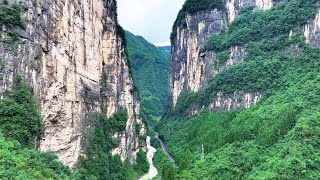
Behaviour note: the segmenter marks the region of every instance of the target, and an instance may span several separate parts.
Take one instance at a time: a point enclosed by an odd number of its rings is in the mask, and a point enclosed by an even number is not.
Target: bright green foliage
[[[146,152],[142,151],[139,151],[137,154],[136,164],[134,168],[135,168],[136,171],[141,173],[144,174],[142,173],[147,173],[149,169],[149,165],[147,161],[147,157],[146,159],[147,155]]]
[[[16,28],[18,27],[24,29],[26,26],[25,20],[23,19],[21,15],[22,11],[22,7],[20,4],[16,3],[10,4],[11,5],[4,3],[0,3],[0,26],[3,27],[3,26],[7,28],[7,30],[5,34],[6,36],[4,40],[5,43],[10,44],[11,44],[17,41],[19,37],[18,34],[15,29]]]
[[[197,116],[190,118],[169,118],[162,122],[161,132],[166,140],[170,151],[174,153],[175,158],[181,172],[179,174],[186,179],[193,177],[202,179],[218,177],[237,179],[241,177],[255,179],[265,176],[272,177],[278,179],[315,179],[320,176],[320,157],[318,152],[320,147],[320,114],[318,113],[320,109],[320,98],[318,94],[320,88],[319,83],[320,77],[315,70],[299,80],[294,85],[276,93],[258,104],[247,109],[233,112],[215,113],[211,113],[205,112]],[[203,144],[205,148],[205,162],[200,161],[201,145]]]
[[[0,4],[0,26],[2,26],[4,25],[10,28],[18,27],[23,28],[25,28],[25,22],[23,18],[21,17],[22,7],[20,4],[15,3],[13,4],[8,5],[6,4]]]
[[[72,174],[70,170],[59,162],[56,155],[48,153],[40,153],[32,148],[35,146],[34,142],[38,140],[42,134],[43,128],[41,122],[41,117],[36,105],[35,101],[27,85],[23,82],[21,77],[17,76],[14,81],[12,90],[5,93],[4,98],[0,103],[0,175],[0,179],[65,179],[72,179]]]
[[[170,151],[173,155],[178,168],[176,170],[176,179],[314,179],[318,179],[320,175],[320,94],[320,77],[319,73],[320,65],[320,49],[304,44],[304,39],[299,27],[315,15],[317,1],[292,0],[286,3],[281,4],[269,11],[244,11],[240,17],[231,24],[228,30],[212,37],[207,48],[222,53],[230,47],[236,45],[244,47],[247,53],[242,63],[227,68],[211,79],[206,88],[198,93],[187,94],[178,100],[178,104],[173,112],[162,120],[158,126],[159,132],[164,138]],[[257,104],[245,109],[228,112],[220,112],[212,113],[205,111],[193,117],[186,117],[184,113],[191,107],[199,105],[208,105],[217,92],[222,92],[227,95],[235,91],[252,92],[260,92],[264,98]],[[205,159],[201,161],[201,148],[204,144],[205,154]],[[288,33],[291,28],[295,33],[290,39]]]
[[[48,153],[39,153],[38,151],[31,149],[26,149],[22,148],[21,144],[16,141],[6,141],[0,132],[0,179],[26,179],[30,180],[47,179],[74,179],[72,174],[70,170],[59,162],[56,155]]]
[[[129,32],[126,32],[126,36],[128,44],[129,55],[129,59],[132,65],[133,73],[133,77],[139,92],[141,106],[141,110],[144,116],[147,121],[152,124],[154,120],[162,116],[166,109],[167,105],[167,101],[169,97],[169,78],[168,74],[169,70],[169,66],[168,51],[170,52],[170,47],[163,48],[160,50],[155,46],[145,40],[143,37],[134,35]]]
[[[13,139],[18,141],[25,147],[34,147],[34,141],[40,138],[42,131],[41,116],[38,110],[36,105],[35,100],[30,91],[28,86],[22,82],[21,76],[17,76],[15,80],[14,85],[11,91],[6,92],[4,98],[0,104],[0,128],[4,134],[7,139]]]
[[[306,23],[315,15],[316,5],[319,0],[310,0],[306,1],[298,0],[294,0],[289,3],[285,5],[281,4],[269,11],[249,11],[244,13],[232,23],[230,25],[227,30],[222,33],[213,35],[207,43],[206,45],[206,49],[219,51],[224,50],[232,46],[242,46],[250,42],[254,42],[272,38],[280,36],[286,34],[291,30],[301,26]]]
[[[224,51],[217,54],[217,63],[215,64],[215,68],[218,69],[230,58],[230,51]]]
[[[167,163],[163,164],[163,169],[161,173],[162,177],[160,177],[164,180],[175,180],[176,178],[175,169],[174,165],[170,162],[165,162]]]
[[[112,117],[107,120],[108,122],[109,130],[113,132],[119,132],[124,131],[126,127],[126,123],[128,118],[128,113],[126,108],[121,107]]]
[[[123,131],[125,128],[125,123],[127,120],[127,109],[122,108],[112,117],[108,118],[101,114],[97,114],[91,117],[96,119],[96,123],[94,132],[89,144],[87,148],[87,156],[80,159],[80,167],[77,173],[77,179],[127,179],[136,179],[135,174],[130,164],[128,161],[122,162],[119,156],[112,156],[110,151],[117,143],[112,138],[111,133],[118,131]]]
[[[201,11],[212,10],[214,9],[223,10],[225,9],[225,6],[222,0],[187,0],[184,4],[182,8],[179,12],[172,28],[172,32],[170,38],[172,43],[177,34],[177,26],[181,25],[182,23],[185,27],[185,22],[183,22],[181,21],[185,18],[186,14],[195,14]]]
[[[176,113],[184,113],[187,109],[186,105],[195,104],[202,104],[207,105],[212,97],[219,92],[223,92],[228,95],[235,91],[256,92],[264,92],[268,95],[272,91],[283,87],[286,82],[291,81],[293,77],[283,75],[290,74],[292,67],[309,66],[311,64],[306,64],[303,59],[299,59],[296,55],[291,55],[299,52],[292,52],[291,48],[294,44],[300,49],[307,51],[311,51],[303,45],[304,41],[303,35],[298,28],[301,24],[306,23],[315,13],[316,5],[317,0],[311,1],[294,0],[284,4],[280,4],[270,11],[249,11],[243,14],[231,24],[229,29],[217,35],[213,35],[206,45],[208,49],[214,50],[218,51],[218,60],[226,58],[221,58],[227,48],[236,45],[240,45],[245,47],[247,54],[244,58],[245,62],[229,68],[225,71],[223,71],[209,81],[206,89],[196,94],[187,94],[181,98],[176,107]],[[291,28],[295,33],[290,39],[288,33]],[[240,36],[249,36],[237,40],[237,43],[233,43],[235,39],[240,38]],[[261,31],[261,34],[251,33],[254,31]],[[272,20],[278,20],[272,23],[268,23]],[[297,60],[292,62],[292,58]],[[247,31],[252,32],[247,34]],[[291,24],[286,23],[291,22]]]
[[[175,167],[174,163],[169,160],[162,148],[160,143],[155,136],[157,135],[153,133],[153,132],[149,130],[149,136],[151,136],[151,142],[150,142],[153,147],[157,149],[153,157],[153,162],[158,171],[158,175],[156,178],[156,179],[160,177],[165,180],[174,180],[175,176]]]

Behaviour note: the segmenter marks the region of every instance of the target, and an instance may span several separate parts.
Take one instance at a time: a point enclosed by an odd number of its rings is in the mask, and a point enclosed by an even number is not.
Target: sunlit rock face
[[[223,13],[216,10],[210,11],[200,12],[194,15],[187,15],[184,20],[186,25],[181,25],[177,27],[177,35],[173,44],[172,45],[171,70],[171,102],[173,106],[176,104],[177,100],[182,92],[191,91],[196,92],[203,86],[206,81],[207,76],[206,70],[208,67],[210,57],[215,56],[215,53],[208,55],[208,53],[202,53],[201,51],[205,43],[212,34],[220,32],[226,23],[225,17]]]
[[[22,75],[28,82],[36,98],[42,114],[45,131],[43,138],[39,142],[39,149],[56,153],[62,162],[72,168],[76,167],[79,156],[85,155],[86,134],[90,134],[89,130],[93,130],[95,125],[88,115],[93,112],[101,112],[110,117],[121,107],[125,107],[128,111],[128,119],[125,131],[117,133],[113,136],[119,140],[119,147],[115,148],[111,153],[120,155],[122,159],[129,158],[133,163],[137,151],[144,148],[144,143],[139,141],[138,136],[145,133],[146,129],[139,114],[140,107],[129,70],[122,37],[117,32],[117,18],[114,0],[19,0],[23,7],[23,16],[26,20],[27,29],[18,31],[20,38],[15,44],[0,43],[0,56],[6,63],[2,73],[0,93],[3,94],[12,84],[14,77],[18,74]],[[103,70],[107,75],[108,90],[102,94],[101,80]],[[135,132],[135,123],[140,125],[140,132]],[[5,38],[4,28],[0,33],[1,40]]]
[[[209,78],[214,76],[228,67],[239,63],[243,61],[243,57],[246,53],[244,48],[236,46],[229,49],[230,53],[230,58],[218,68],[213,68],[216,63],[217,65],[217,54],[213,51],[205,51],[204,46],[206,42],[212,34],[219,33],[223,28],[227,28],[228,24],[233,21],[239,14],[241,8],[246,7],[254,7],[263,10],[271,9],[274,4],[277,4],[271,0],[224,0],[225,10],[221,11],[216,10],[208,11],[202,11],[195,14],[187,14],[183,20],[177,25],[177,34],[172,43],[171,69],[170,80],[171,89],[170,104],[171,109],[173,109],[181,95],[190,92],[197,92],[205,86]],[[243,95],[238,95],[242,102],[248,102],[246,103],[237,103],[241,101],[231,100],[233,96],[224,97],[218,96],[215,98],[225,99],[229,99],[227,105],[222,105],[218,107],[218,103],[212,102],[210,106],[215,106],[217,103],[217,108],[213,107],[210,109],[224,109],[228,110],[236,108],[244,108],[257,102],[261,95],[258,93],[259,98],[246,98],[245,92]],[[191,114],[195,114],[201,111],[202,107],[198,107],[193,110]]]
[[[263,10],[267,10],[272,8],[273,4],[274,4],[272,0],[225,0],[225,5],[227,12],[228,21],[231,22],[239,15],[239,12],[242,7],[256,7]]]
[[[318,9],[317,13],[314,19],[309,20],[309,23],[307,24],[303,27],[304,35],[306,39],[306,43],[308,43],[315,46],[319,46],[320,44],[320,9]]]

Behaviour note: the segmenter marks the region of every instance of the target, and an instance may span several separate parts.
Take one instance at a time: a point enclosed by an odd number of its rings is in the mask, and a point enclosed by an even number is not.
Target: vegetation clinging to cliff
[[[0,131],[0,179],[26,179],[30,180],[47,179],[76,179],[69,169],[69,168],[65,166],[59,162],[56,155],[49,153],[40,153],[34,149],[30,149],[22,148],[21,144],[16,141],[6,140]]]
[[[42,134],[43,130],[40,113],[36,105],[35,100],[30,91],[28,86],[24,83],[21,76],[16,76],[12,89],[12,90],[5,93],[4,98],[0,103],[0,179],[59,179],[73,178],[73,175],[69,169],[57,160],[57,156],[50,153],[40,153],[34,149]]]
[[[22,7],[20,4],[14,3],[14,4],[7,5],[9,4],[0,4],[0,26],[2,26],[4,25],[10,28],[18,27],[23,28],[25,28],[26,24],[24,19],[21,17]]]
[[[220,179],[317,179],[320,175],[320,155],[318,151],[320,147],[319,115],[320,104],[319,87],[320,50],[307,44],[301,31],[301,26],[313,18],[318,7],[318,0],[305,1],[301,0],[292,0],[267,11],[246,11],[230,25],[230,29],[217,35],[214,35],[207,45],[208,49],[220,52],[226,51],[232,46],[239,46],[244,47],[246,54],[243,62],[223,70],[209,82],[205,89],[197,93],[187,94],[180,98],[173,113],[163,119],[158,127],[175,159],[178,166],[176,179]],[[206,110],[198,115],[191,117],[185,115],[194,107],[208,105],[213,101],[217,92],[223,92],[225,96],[232,94],[236,91],[249,92],[259,92],[263,94],[263,99],[257,104],[247,109],[228,112],[211,113]],[[201,145],[204,145],[205,159],[201,160]],[[293,35],[289,37],[289,30],[293,30]]]
[[[185,19],[186,14],[196,14],[197,12],[209,10],[213,10],[215,9],[220,10],[220,11],[225,9],[224,2],[221,0],[187,0],[184,4],[182,8],[179,12],[172,28],[172,32],[170,37],[172,44],[177,34],[177,27],[181,25],[187,23],[182,21]]]
[[[205,48],[208,50],[212,50],[219,51],[225,50],[232,46],[241,46],[245,45],[250,42],[255,42],[276,37],[283,35],[287,35],[289,31],[301,26],[306,23],[307,23],[310,18],[314,17],[318,1],[316,0],[310,0],[306,1],[292,1],[288,4],[281,4],[269,11],[248,11],[244,13],[232,23],[230,25],[227,30],[221,33],[213,35],[206,44]]]
[[[113,132],[120,132],[125,130],[127,119],[127,110],[121,107],[112,117],[108,118],[102,114],[93,114],[89,117],[95,120],[96,122],[95,128],[91,138],[89,138],[88,146],[86,151],[87,157],[80,157],[80,167],[76,175],[78,179],[120,179],[126,180],[129,179],[136,179],[136,173],[128,160],[122,162],[119,155],[112,156],[110,152],[118,143],[112,137]],[[136,171],[142,171],[141,167],[145,166],[146,160],[144,161],[139,155],[139,164],[135,166],[140,168]]]
[[[34,143],[39,140],[41,135],[43,131],[43,127],[41,123],[41,116],[36,104],[35,100],[30,91],[28,86],[25,84],[20,76],[16,76],[13,87],[11,91],[7,91],[3,99],[0,104],[0,128],[4,134],[5,138],[18,141],[25,147],[34,147]]]
[[[209,40],[206,45],[207,50],[214,50],[220,54],[227,50],[233,46],[243,46],[246,50],[246,56],[243,57],[245,62],[231,67],[212,78],[211,79],[205,89],[195,94],[191,93],[181,97],[176,106],[176,112],[184,112],[190,104],[195,104],[199,103],[208,105],[210,99],[219,92],[227,94],[232,94],[234,90],[250,92],[270,92],[280,88],[286,80],[283,74],[287,74],[293,64],[292,60],[279,51],[285,51],[293,44],[300,46],[304,43],[303,33],[298,28],[305,23],[315,15],[318,0],[307,1],[299,0],[293,0],[288,3],[279,5],[268,11],[248,11],[231,23],[228,30],[212,36]],[[289,30],[295,30],[293,36],[289,38]],[[215,64],[220,65],[225,62],[218,62]],[[266,59],[270,59],[270,63],[266,63]],[[295,61],[296,64],[301,61]]]

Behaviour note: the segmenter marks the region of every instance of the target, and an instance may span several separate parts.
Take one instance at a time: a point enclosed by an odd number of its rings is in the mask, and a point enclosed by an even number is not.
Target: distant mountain
[[[171,46],[157,46],[160,51],[169,59],[171,55]]]
[[[128,48],[129,60],[131,62],[132,70],[133,77],[136,85],[139,92],[141,105],[141,109],[145,119],[150,123],[154,123],[154,119],[155,120],[161,117],[164,112],[165,112],[169,95],[169,65],[170,47],[167,46],[163,47],[157,47],[150,43],[141,36],[137,36],[127,31],[126,30],[127,48]]]

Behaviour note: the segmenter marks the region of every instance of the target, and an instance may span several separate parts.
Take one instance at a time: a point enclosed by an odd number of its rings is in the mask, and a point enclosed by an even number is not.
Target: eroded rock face
[[[303,27],[304,35],[306,39],[306,43],[308,43],[315,46],[320,46],[320,9],[318,9],[317,13],[314,19],[310,20],[308,24],[307,24]]]
[[[212,101],[212,102],[209,106],[209,111],[213,111],[228,110],[228,111],[237,109],[242,108],[247,108],[254,104],[255,104],[261,99],[262,95],[259,93],[251,93],[235,92],[231,95],[225,95],[221,92],[216,95],[216,96]]]
[[[218,33],[237,17],[241,8],[244,7],[256,7],[265,10],[270,9],[274,3],[272,0],[224,0],[226,11],[220,11],[216,10],[210,11],[203,11],[193,15],[187,14],[177,27],[177,35],[173,41],[172,47],[171,66],[171,75],[170,79],[171,89],[170,104],[171,108],[174,108],[180,95],[189,92],[198,92],[206,83],[209,77],[212,77],[228,67],[239,63],[242,61],[245,54],[245,49],[242,47],[232,47],[229,49],[230,53],[230,57],[222,66],[217,69],[213,67],[217,62],[217,54],[213,51],[203,51],[205,43],[212,34]],[[231,107],[244,107],[240,104],[235,104]],[[202,108],[196,108],[193,112],[199,112]],[[246,101],[245,96],[240,96],[245,101]],[[234,104],[240,101],[232,101]],[[226,100],[231,97],[225,97]],[[252,104],[249,101],[248,104]]]
[[[227,12],[228,21],[231,22],[239,15],[239,12],[242,7],[257,7],[263,10],[267,10],[272,8],[273,4],[273,1],[271,0],[225,0],[225,5]]]
[[[172,46],[171,69],[171,102],[173,106],[176,104],[178,98],[182,92],[191,91],[196,92],[203,86],[206,81],[206,70],[209,63],[210,58],[207,57],[215,56],[215,53],[209,55],[208,53],[202,53],[201,50],[208,39],[212,34],[220,32],[224,25],[226,20],[222,12],[214,10],[212,11],[200,12],[194,15],[187,15],[185,21],[184,19],[186,25],[181,25],[177,27],[177,34],[175,42]]]
[[[24,16],[27,21],[27,28],[19,31],[20,40],[14,44],[0,43],[0,56],[6,63],[0,91],[1,94],[12,85],[13,78],[16,74],[20,74],[29,82],[41,110],[45,127],[45,134],[40,143],[40,150],[53,152],[57,154],[62,162],[74,169],[80,155],[85,155],[83,144],[83,132],[94,125],[87,122],[89,112],[101,112],[111,117],[120,107],[125,107],[128,111],[127,131],[119,132],[120,136],[116,136],[121,142],[118,148],[112,153],[121,155],[122,159],[129,158],[134,161],[136,152],[142,147],[137,136],[144,134],[146,130],[139,114],[140,107],[129,71],[122,38],[117,34],[117,18],[114,0],[19,0],[24,8]],[[104,70],[108,77],[107,83],[110,88],[105,94],[101,94],[101,79]],[[138,135],[135,131],[135,126],[138,122],[142,126]],[[5,39],[5,33],[0,31],[1,39]]]

